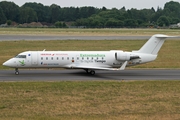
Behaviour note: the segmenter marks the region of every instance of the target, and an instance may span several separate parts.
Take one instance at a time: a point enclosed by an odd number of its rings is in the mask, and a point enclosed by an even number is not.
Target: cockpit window
[[[14,57],[16,58],[26,58],[26,55],[18,55],[16,56]]]

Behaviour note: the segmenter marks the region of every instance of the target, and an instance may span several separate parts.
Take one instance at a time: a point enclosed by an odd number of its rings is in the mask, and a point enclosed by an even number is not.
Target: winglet
[[[127,61],[125,61],[122,66],[121,66],[119,70],[124,70],[127,64]]]

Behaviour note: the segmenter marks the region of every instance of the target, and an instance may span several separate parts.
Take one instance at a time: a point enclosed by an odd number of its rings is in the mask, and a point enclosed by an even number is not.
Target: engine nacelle
[[[130,54],[126,52],[121,51],[117,51],[116,53],[115,51],[115,59],[121,61],[129,61],[131,58]]]

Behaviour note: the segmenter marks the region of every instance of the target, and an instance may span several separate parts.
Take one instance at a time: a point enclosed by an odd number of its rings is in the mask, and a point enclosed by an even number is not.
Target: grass
[[[0,44],[0,55],[1,53],[0,60],[0,64],[1,64],[8,59],[13,57],[19,53],[25,51],[33,50],[34,51],[41,51],[45,49],[49,51],[53,50],[54,51],[59,50],[66,51],[77,51],[75,50],[82,51],[87,51],[85,50],[92,51],[101,51],[108,50],[106,51],[113,50],[121,50],[128,51],[137,50],[148,40],[119,40],[121,41],[115,40],[92,40],[88,41],[84,40],[59,40],[61,41],[55,40],[57,41],[1,41]],[[154,62],[137,66],[133,67],[136,68],[180,68],[180,58],[180,54],[179,50],[180,46],[180,41],[178,40],[167,40],[164,44],[159,53],[158,59],[154,61]],[[7,69],[7,67],[1,66],[0,65],[0,69]]]
[[[133,35],[131,36],[141,35],[150,36],[154,34],[159,34],[176,35],[180,35],[180,30],[166,29],[125,29],[127,28],[121,29],[69,29],[68,27],[68,29],[44,28],[0,28],[0,35],[47,35],[64,36],[128,36],[126,35],[130,36]]]
[[[127,82],[109,81],[89,81],[83,82],[79,81],[73,82],[71,81],[67,82],[62,82],[0,82],[0,115],[2,120],[11,119],[15,120],[22,119],[37,119],[41,120],[48,119],[70,119],[68,120],[76,119],[80,120],[84,119],[91,120],[95,119],[98,120],[107,119],[136,120],[134,119],[141,120],[147,119],[150,120],[154,119],[159,120],[167,119],[169,120],[180,119],[180,88],[179,90],[180,82],[178,81],[131,81]]]
[[[61,119],[72,120],[100,120],[104,119],[109,120],[152,120],[169,120],[180,119],[180,88],[179,90],[180,81],[172,81],[130,81],[126,82],[114,81],[82,81],[42,82],[0,82],[0,120],[5,120],[14,119],[12,120],[35,119],[41,120],[48,119],[57,120]],[[120,49],[128,51],[137,50],[147,41],[139,40],[126,40],[122,41],[112,40],[97,41],[99,40],[87,41],[71,40],[69,41],[0,41],[0,64],[19,53],[24,51],[33,50],[44,50],[42,49],[52,50],[116,50]],[[96,36],[107,35],[111,36],[116,35],[150,35],[158,33],[173,35],[179,35],[179,31],[177,30],[138,29],[42,29],[38,28],[36,29],[28,28],[30,29],[16,28],[0,28],[0,35],[12,35],[16,34],[23,35],[81,35],[92,35]],[[180,68],[180,51],[179,53],[180,44],[180,40],[167,40],[165,43],[159,53],[157,60],[153,62],[135,67],[136,68]],[[7,67],[0,66],[0,69],[7,69]]]

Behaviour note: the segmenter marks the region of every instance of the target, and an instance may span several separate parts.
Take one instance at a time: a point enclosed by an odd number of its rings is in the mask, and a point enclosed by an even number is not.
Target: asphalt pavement
[[[84,70],[78,69],[66,69],[62,70],[56,69],[19,69],[20,74],[19,75],[15,75],[14,72],[14,70],[0,70],[0,81],[45,81],[75,81],[79,80],[83,81],[90,80],[119,80],[117,81],[126,80],[180,80],[180,69],[135,69],[129,69],[122,71],[99,71],[97,70],[95,75],[93,75],[87,74]]]

